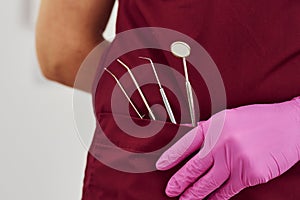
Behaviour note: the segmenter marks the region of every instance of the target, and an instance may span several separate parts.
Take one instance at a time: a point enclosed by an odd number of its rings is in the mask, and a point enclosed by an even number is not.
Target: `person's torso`
[[[259,103],[274,103],[289,100],[293,97],[300,96],[300,1],[285,0],[263,1],[256,0],[252,1],[246,0],[233,1],[225,0],[152,0],[147,1],[137,0],[119,0],[119,7],[117,23],[117,34],[129,30],[144,27],[163,27],[184,33],[195,40],[204,47],[216,64],[224,82],[227,100],[227,107],[232,108],[245,105]],[[144,199],[177,199],[165,197],[164,190],[167,182],[176,169],[165,172],[156,171],[143,174],[133,174],[116,171],[102,164],[90,155],[89,156],[85,180],[83,200],[114,199],[127,200]],[[268,183],[245,189],[232,199],[273,199],[300,199],[300,193],[297,186],[300,182],[300,165],[299,163],[286,173]],[[207,89],[197,83],[204,80],[199,80],[191,74],[191,82],[199,96],[201,114],[199,120],[206,120],[211,116],[210,103]],[[106,95],[111,86],[103,87],[96,89],[95,98],[96,113],[111,113],[110,100]],[[116,134],[115,139],[126,143],[126,137],[119,137],[116,128],[111,128],[112,134]],[[129,146],[134,145],[141,149],[143,144],[129,138]],[[100,120],[102,124],[111,123],[112,119],[104,118]],[[113,82],[103,79],[109,84],[113,84]],[[104,181],[104,176],[109,178]]]

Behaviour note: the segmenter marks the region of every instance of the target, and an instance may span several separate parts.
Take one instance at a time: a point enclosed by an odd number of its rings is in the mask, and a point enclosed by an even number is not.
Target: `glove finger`
[[[168,183],[166,190],[166,194],[171,197],[174,197],[179,195],[189,186],[193,183],[203,174],[211,167],[213,163],[213,159],[210,153],[207,157],[201,159],[198,154],[197,154],[182,167],[176,174],[172,176]]]
[[[214,166],[202,177],[183,193],[180,199],[181,200],[196,200],[203,199],[211,193],[216,190],[228,179],[230,174],[226,167],[220,167],[223,165],[218,165],[218,163],[214,163]]]
[[[190,131],[166,151],[164,152],[158,160],[156,164],[156,168],[159,170],[167,170],[175,166],[191,154],[200,148],[202,144],[204,136],[203,135],[203,130],[201,124],[200,125]]]

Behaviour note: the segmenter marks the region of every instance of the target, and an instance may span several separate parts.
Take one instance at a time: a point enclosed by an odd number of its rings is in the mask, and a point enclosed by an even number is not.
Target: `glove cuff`
[[[295,97],[294,100],[299,103],[300,106],[300,95],[299,97]]]
[[[300,96],[298,97],[293,98],[294,101],[295,99],[296,104],[297,102],[300,108]]]
[[[297,112],[296,110],[297,117],[296,120],[297,118],[299,123],[300,121],[300,96],[298,97],[293,98],[293,102],[294,102],[296,107],[299,108]]]

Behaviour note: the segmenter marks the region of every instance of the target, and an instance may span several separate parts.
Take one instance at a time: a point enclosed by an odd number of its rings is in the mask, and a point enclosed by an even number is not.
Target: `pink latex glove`
[[[176,143],[161,156],[156,165],[158,170],[166,170],[171,168],[176,165],[188,156],[197,150],[202,149],[193,157],[170,179],[166,189],[167,195],[171,197],[180,196],[180,200],[197,200],[205,198],[217,200],[229,199],[243,189],[247,187],[259,184],[264,183],[282,174],[300,160],[300,97],[283,103],[255,105],[246,106],[224,111],[216,114],[207,121],[198,123],[198,126],[192,130]]]

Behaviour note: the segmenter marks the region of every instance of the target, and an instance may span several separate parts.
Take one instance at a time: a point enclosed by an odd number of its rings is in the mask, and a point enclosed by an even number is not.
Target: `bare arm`
[[[36,48],[40,67],[45,77],[51,80],[56,81],[65,85],[73,87],[77,72],[82,62],[91,50],[98,44],[104,40],[102,34],[106,26],[108,20],[115,0],[42,0],[36,30]]]

